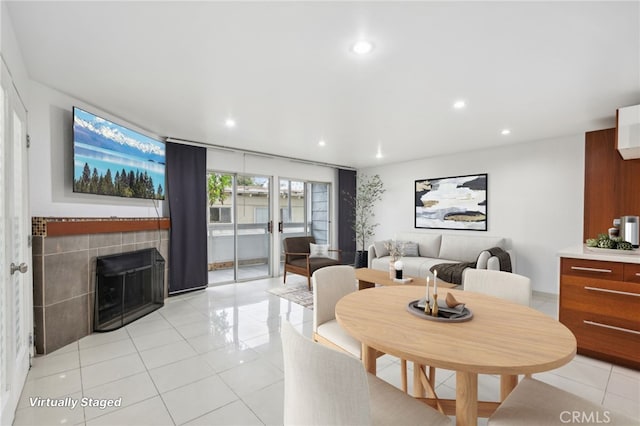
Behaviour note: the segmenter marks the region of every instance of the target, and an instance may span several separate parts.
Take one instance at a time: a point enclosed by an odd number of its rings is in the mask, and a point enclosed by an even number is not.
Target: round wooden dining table
[[[478,374],[490,374],[501,375],[501,400],[517,385],[518,374],[531,374],[550,370],[568,363],[576,355],[576,340],[571,331],[558,321],[532,308],[482,294],[452,289],[440,289],[437,296],[443,301],[449,292],[473,313],[471,320],[464,322],[435,321],[422,318],[407,311],[407,306],[411,301],[425,297],[426,287],[408,286],[372,288],[352,293],[342,298],[336,305],[336,320],[347,332],[362,343],[362,360],[367,371],[376,375],[376,358],[380,351],[414,363],[414,396],[423,397],[425,381],[417,375],[425,371],[424,366],[447,369],[456,371],[456,400],[449,405],[455,413],[457,425],[476,425],[478,416]],[[490,413],[498,404],[494,402],[480,403],[483,414]]]

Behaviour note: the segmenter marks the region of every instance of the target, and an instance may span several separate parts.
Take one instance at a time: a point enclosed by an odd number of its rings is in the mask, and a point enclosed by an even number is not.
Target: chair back
[[[367,376],[362,364],[358,359],[313,342],[299,334],[288,321],[282,321],[281,338],[283,350],[284,370],[284,425],[371,425],[371,417],[369,391]]]
[[[313,329],[316,333],[318,326],[328,321],[335,319],[335,305],[341,298],[350,293],[356,291],[357,287],[355,273],[355,269],[349,265],[337,265],[335,266],[328,266],[317,270],[312,274],[313,288],[313,302],[314,306],[313,311]]]
[[[301,236],[299,237],[288,237],[283,239],[283,248],[285,252],[296,253],[310,253],[310,243],[315,243],[315,238],[312,236]],[[287,259],[285,259],[285,262],[306,257],[304,256],[297,255],[292,255]]]
[[[493,270],[469,268],[465,270],[463,277],[463,286],[465,291],[469,291],[481,293],[500,298],[524,305],[530,306],[531,300],[531,283],[529,278],[518,274]]]

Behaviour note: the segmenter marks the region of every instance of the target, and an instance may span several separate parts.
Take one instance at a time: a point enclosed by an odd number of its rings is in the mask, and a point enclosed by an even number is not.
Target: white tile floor
[[[308,337],[311,333],[313,312],[268,293],[264,289],[282,285],[281,277],[216,287],[168,299],[163,308],[117,331],[90,335],[49,355],[35,358],[16,415],[14,425],[279,425],[283,419],[283,368],[279,334],[280,320],[287,319]],[[539,379],[636,418],[640,418],[640,372],[579,356],[569,364],[554,371],[535,375]],[[95,407],[57,408],[31,407],[32,398],[61,398],[68,396],[78,401],[84,397],[99,400],[121,398],[121,407]],[[378,361],[379,376],[397,386],[400,381],[398,359],[386,355]],[[486,400],[498,400],[499,380],[496,376],[479,376],[479,398]],[[438,369],[437,390],[440,397],[453,397],[455,384],[454,372]],[[554,296],[535,294],[533,307],[555,317],[557,302]],[[290,284],[301,277],[291,275]]]

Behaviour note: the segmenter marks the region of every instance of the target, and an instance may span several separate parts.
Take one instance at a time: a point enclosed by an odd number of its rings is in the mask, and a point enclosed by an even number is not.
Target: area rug
[[[305,282],[305,284],[301,286],[291,285],[282,285],[278,287],[267,290],[270,293],[278,296],[282,298],[293,302],[311,310],[313,310],[313,292],[309,291]]]

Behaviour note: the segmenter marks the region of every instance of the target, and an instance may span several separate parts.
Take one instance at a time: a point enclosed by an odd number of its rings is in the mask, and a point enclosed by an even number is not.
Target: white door
[[[26,111],[3,63],[0,93],[0,285],[0,425],[12,424],[15,411],[29,368],[30,358],[33,354],[32,336],[33,312],[31,265],[31,248],[29,243],[30,223],[28,204],[27,133]]]

